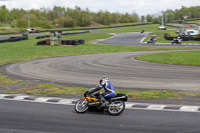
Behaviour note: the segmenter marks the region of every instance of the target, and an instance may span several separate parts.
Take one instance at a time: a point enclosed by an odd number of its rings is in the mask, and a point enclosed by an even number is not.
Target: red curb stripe
[[[131,107],[135,108],[146,108],[150,105],[137,104],[136,104]]]
[[[47,100],[47,102],[54,102],[55,103],[60,101],[60,99],[49,99],[51,100]]]
[[[4,96],[4,98],[7,98],[12,99],[16,97],[17,96],[10,95],[8,96]]]
[[[183,106],[167,106],[162,109],[171,110],[178,110]]]
[[[38,98],[35,97],[28,97],[24,98],[24,100],[34,100]]]

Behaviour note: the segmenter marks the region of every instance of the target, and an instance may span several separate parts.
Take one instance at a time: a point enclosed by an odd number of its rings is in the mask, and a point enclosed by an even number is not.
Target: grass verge
[[[96,32],[111,33],[116,33],[121,34],[119,33],[134,32],[142,32],[140,31],[145,30],[145,32],[159,31],[158,30],[159,25],[157,24],[153,24],[151,25],[147,25],[137,26],[129,27],[115,28],[103,29],[93,30]],[[174,29],[174,27],[166,26],[166,28],[170,29]]]
[[[37,94],[44,94],[53,95],[70,94],[82,94],[88,90],[88,89],[77,87],[68,87],[51,84],[40,84],[32,86],[31,86],[24,88],[15,90],[15,93],[19,93],[32,94],[30,95]],[[128,98],[143,99],[174,99],[181,98],[184,96],[200,96],[200,93],[184,93],[172,91],[165,91],[167,90],[159,91],[154,90],[140,91],[122,90],[117,90],[117,93],[125,93],[130,97]]]
[[[31,95],[39,95],[43,94],[51,96],[52,95],[58,95],[73,94],[77,94],[81,95],[89,89],[78,87],[69,87],[58,85],[48,83],[42,84],[30,84],[26,81],[22,81],[12,80],[6,77],[7,76],[1,76],[0,74],[0,78],[1,82],[0,81],[1,86],[0,87],[1,87],[9,85],[5,90],[2,89],[0,90],[2,94],[2,90],[4,94],[19,94],[19,93]],[[141,99],[180,99],[184,97],[185,96],[196,97],[200,97],[200,93],[189,93],[163,90],[164,91],[152,90],[141,91],[127,90],[117,90],[117,93],[125,93],[130,97],[128,98]],[[20,89],[9,89],[10,86],[12,88],[12,86],[19,87],[17,88],[21,87]],[[19,84],[22,83],[24,84]]]
[[[0,75],[0,87],[6,86],[9,85],[14,85],[22,82],[26,82],[26,81],[12,80],[8,78],[5,76]]]
[[[200,51],[181,51],[177,52],[172,52],[160,53],[156,53],[145,55],[138,56],[137,59],[145,61],[161,63],[173,64],[186,65],[191,65],[200,66]]]

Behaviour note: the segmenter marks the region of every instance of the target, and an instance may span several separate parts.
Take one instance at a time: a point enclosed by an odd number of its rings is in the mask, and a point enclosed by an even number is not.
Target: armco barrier
[[[143,23],[139,24],[133,24],[127,25],[117,26],[113,26],[101,27],[87,28],[78,28],[66,30],[60,30],[63,31],[71,31],[82,30],[86,30],[101,29],[112,28],[123,27],[127,27],[136,26],[145,25],[154,24],[152,23]],[[42,31],[38,31],[35,33],[49,32],[52,30],[44,30]],[[0,35],[14,34],[18,34],[15,32],[16,33],[12,32],[14,33],[0,33]]]
[[[28,38],[22,36],[20,37],[11,37],[8,39],[0,40],[0,43],[10,42],[14,42],[23,40],[27,40]]]

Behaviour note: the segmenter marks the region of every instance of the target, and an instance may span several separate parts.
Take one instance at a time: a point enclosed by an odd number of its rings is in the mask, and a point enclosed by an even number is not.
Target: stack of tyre
[[[84,40],[62,40],[62,45],[72,45],[70,46],[75,45],[84,44]]]
[[[62,40],[61,44],[63,45],[74,46],[81,44],[84,44],[85,42],[85,41],[81,39],[79,40]],[[44,40],[41,40],[43,41],[39,41],[38,40],[37,45],[48,45],[51,44],[46,42],[48,41]]]
[[[46,45],[46,41],[44,40],[40,41],[39,42],[38,40],[37,45]]]
[[[43,36],[37,36],[36,39],[47,38],[51,37],[49,36],[51,35],[45,35]]]

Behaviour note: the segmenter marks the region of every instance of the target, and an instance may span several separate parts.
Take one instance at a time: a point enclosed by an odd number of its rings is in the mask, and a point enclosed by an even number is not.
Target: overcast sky
[[[82,7],[80,8],[84,9],[89,8],[90,11],[94,11],[94,12],[102,10],[105,11],[115,12],[124,13],[126,12],[131,13],[135,12],[141,16],[142,15],[153,14],[157,14],[162,11],[168,9],[180,9],[182,5],[183,6],[189,7],[194,6],[200,6],[200,0],[0,0],[0,6],[5,5],[6,5],[8,9],[16,8],[31,9],[38,9],[43,7],[52,9],[55,5],[58,6],[63,6],[73,8],[76,6]]]

